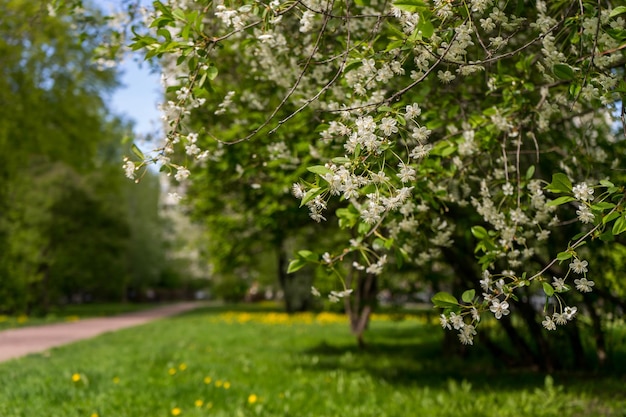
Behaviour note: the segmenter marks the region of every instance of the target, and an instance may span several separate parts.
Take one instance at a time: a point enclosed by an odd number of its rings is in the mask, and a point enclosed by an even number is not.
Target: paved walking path
[[[91,338],[106,332],[109,332],[146,323],[153,320],[171,316],[195,309],[206,305],[206,303],[198,302],[184,302],[166,306],[130,313],[109,317],[85,319],[69,323],[62,323],[5,330],[0,332],[0,362],[6,361],[33,353],[43,352],[51,348],[74,342],[79,340]]]

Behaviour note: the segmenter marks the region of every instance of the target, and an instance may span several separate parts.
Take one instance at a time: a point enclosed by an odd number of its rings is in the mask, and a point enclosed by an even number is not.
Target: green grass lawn
[[[364,416],[378,417],[391,416],[626,416],[626,378],[618,375],[609,376],[543,375],[499,369],[484,362],[443,357],[441,353],[442,328],[416,319],[396,321],[383,317],[373,322],[367,338],[370,347],[364,351],[358,351],[343,318],[330,314],[289,316],[273,312],[234,312],[206,309],[121,331],[53,350],[48,354],[32,356],[0,364],[0,417],[91,417],[246,416],[341,417]]]

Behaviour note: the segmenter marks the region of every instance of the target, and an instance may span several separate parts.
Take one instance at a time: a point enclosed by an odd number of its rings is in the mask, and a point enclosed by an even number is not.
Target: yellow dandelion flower
[[[212,382],[212,378],[207,376],[207,377],[204,378],[204,383],[208,385],[209,384]]]
[[[258,399],[257,395],[253,394],[250,394],[248,398],[248,402],[249,404],[253,404],[257,402],[258,400]]]
[[[202,407],[204,403],[203,400],[199,399],[197,400],[196,400],[194,404],[195,404],[196,407]]]
[[[114,384],[118,384],[120,382],[120,378],[116,376],[117,377],[114,377],[112,381],[113,381]]]
[[[96,413],[92,413],[90,417],[98,417],[100,416]]]
[[[219,388],[220,387],[223,385],[223,381],[219,380],[218,379],[215,383],[215,386]]]
[[[187,369],[187,365],[185,363],[181,363],[179,366],[179,368],[181,371],[185,371]]]
[[[224,382],[223,387],[225,389],[229,389],[231,385],[230,382]]]
[[[174,416],[178,416],[179,415],[183,412],[182,411],[180,408],[176,407],[171,410],[171,414]]]
[[[81,378],[80,374],[76,373],[75,372],[72,376],[72,381],[74,382],[78,382],[82,379]]]
[[[168,371],[169,375],[175,375],[177,371],[176,370],[175,368],[170,368]]]

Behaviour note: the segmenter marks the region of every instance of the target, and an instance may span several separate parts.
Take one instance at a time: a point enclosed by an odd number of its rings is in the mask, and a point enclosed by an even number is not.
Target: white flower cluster
[[[446,316],[443,314],[440,315],[440,320],[441,324],[444,329],[451,329],[453,328],[458,331],[459,340],[464,344],[469,345],[473,345],[473,338],[477,333],[473,324],[466,323],[461,315],[451,312],[449,316]]]

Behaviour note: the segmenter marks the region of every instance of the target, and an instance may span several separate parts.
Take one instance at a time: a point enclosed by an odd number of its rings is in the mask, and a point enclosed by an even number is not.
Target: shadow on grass
[[[359,349],[354,342],[331,342],[323,341],[313,347],[302,352],[307,358],[300,366],[323,371],[333,370],[342,370],[348,372],[366,372],[374,378],[393,385],[424,386],[447,389],[451,380],[459,382],[464,381],[472,385],[472,390],[495,391],[533,391],[545,387],[547,374],[526,369],[512,369],[493,361],[489,351],[478,343],[474,346],[467,347],[461,354],[445,353],[442,331],[437,327],[417,324],[400,328],[387,327],[369,330],[366,349]],[[556,385],[570,392],[590,393],[604,400],[623,400],[626,393],[626,375],[622,372],[608,370],[603,372],[587,373],[573,371],[554,373],[550,375]],[[449,343],[459,343],[453,340]],[[626,360],[622,355],[620,360]]]
[[[293,366],[313,372],[325,372],[337,370],[352,373],[368,373],[373,379],[397,386],[418,386],[449,390],[452,381],[469,383],[474,391],[494,392],[519,391],[532,392],[543,389],[546,385],[546,374],[525,369],[513,369],[495,361],[486,347],[477,340],[475,345],[462,348],[454,334],[444,346],[444,331],[438,326],[421,324],[416,322],[398,320],[398,322],[376,322],[366,334],[366,349],[359,349],[355,339],[348,336],[347,323],[345,336],[313,340],[307,348],[296,351]],[[594,396],[603,401],[623,400],[625,396],[626,376],[622,370],[626,369],[626,346],[621,346],[621,350],[615,352],[612,359],[617,365],[601,373],[559,372],[551,375],[556,386],[571,393],[584,393]],[[231,312],[255,313],[284,312],[281,306],[266,304],[214,304],[184,313],[177,317],[196,317]],[[448,352],[459,350],[463,350],[462,354]]]

